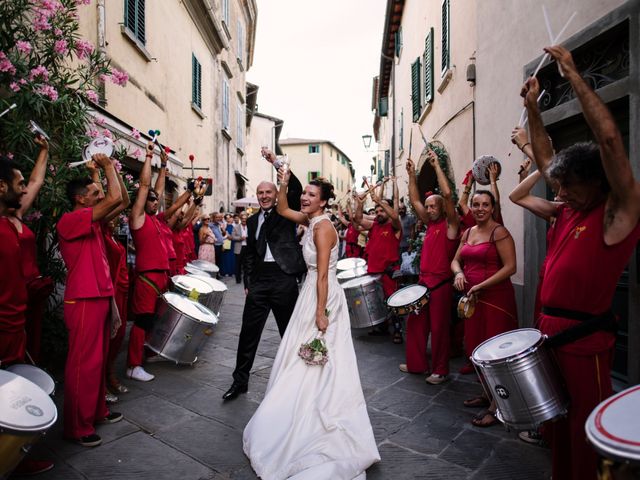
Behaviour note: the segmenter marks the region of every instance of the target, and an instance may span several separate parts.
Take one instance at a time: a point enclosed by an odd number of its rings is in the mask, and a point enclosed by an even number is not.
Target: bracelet
[[[470,194],[471,190],[472,189],[469,189],[465,188],[464,190],[464,194],[468,194],[466,195]]]
[[[464,273],[461,271],[456,271],[458,272],[454,272],[454,276],[456,276]]]
[[[146,153],[145,158],[152,158],[153,156],[153,154],[147,154]]]
[[[529,142],[527,142],[520,147],[519,148],[523,153],[524,149],[526,146],[532,144]]]

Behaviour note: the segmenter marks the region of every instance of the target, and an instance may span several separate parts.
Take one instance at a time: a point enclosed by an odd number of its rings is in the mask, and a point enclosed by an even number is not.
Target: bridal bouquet
[[[299,349],[298,354],[307,365],[318,365],[322,366],[326,364],[329,358],[328,355],[328,349],[324,338],[323,337],[323,333],[319,332],[315,337],[306,343],[302,344]],[[325,314],[328,316],[328,310]]]

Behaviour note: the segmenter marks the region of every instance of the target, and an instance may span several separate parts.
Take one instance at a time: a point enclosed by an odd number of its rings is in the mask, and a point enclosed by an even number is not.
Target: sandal
[[[490,402],[486,397],[482,396],[478,396],[473,398],[465,400],[462,404],[466,407],[473,408],[484,408],[489,407],[490,403]]]
[[[484,428],[490,427],[499,423],[499,421],[495,415],[495,412],[491,412],[490,410],[484,410],[472,418],[471,422],[474,426]]]

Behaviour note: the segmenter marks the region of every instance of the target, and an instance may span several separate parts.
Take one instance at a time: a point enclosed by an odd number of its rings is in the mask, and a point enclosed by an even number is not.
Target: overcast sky
[[[247,75],[247,80],[259,86],[258,111],[283,119],[285,123],[280,138],[298,137],[327,139],[333,142],[351,158],[356,169],[356,178],[370,173],[369,166],[376,147],[373,141],[368,153],[364,148],[361,135],[372,134],[373,116],[371,110],[372,78],[378,74],[386,0],[258,0],[258,20],[255,51],[253,64]]]

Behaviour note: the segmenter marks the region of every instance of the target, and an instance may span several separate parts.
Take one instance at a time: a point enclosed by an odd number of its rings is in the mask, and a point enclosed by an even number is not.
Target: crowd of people
[[[385,301],[404,285],[419,283],[429,289],[429,301],[423,309],[404,318],[392,314],[368,333],[391,336],[392,342],[405,345],[406,361],[398,366],[403,373],[425,375],[426,383],[436,386],[449,380],[451,352],[461,348],[468,360],[476,347],[490,337],[519,328],[515,294],[510,278],[516,271],[515,243],[501,215],[497,164],[488,166],[489,189],[473,188],[473,175],[467,174],[459,203],[443,169],[449,158],[444,146],[431,143],[426,160],[435,171],[439,193],[420,194],[413,159],[405,161],[409,181],[407,202],[400,201],[396,178],[391,178],[391,199],[383,199],[384,184],[353,195],[344,209],[337,207],[332,228],[328,211],[334,187],[320,178],[303,189],[298,179],[268,150],[261,154],[278,169],[280,186],[264,181],[256,188],[260,208],[254,216],[200,212],[206,184],[193,180],[171,205],[159,212],[165,189],[167,155],[161,148],[159,173],[152,188],[152,162],[156,145],[149,141],[136,195],[132,200],[111,158],[97,153],[87,165],[87,175],[66,185],[70,208],[56,223],[60,252],[67,270],[64,292],[64,319],[69,335],[64,384],[64,437],[89,448],[101,444],[94,425],[121,421],[123,415],[109,409],[107,399],[127,392],[113,365],[122,346],[128,315],[132,315],[125,376],[143,382],[155,378],[143,367],[154,355],[145,349],[145,338],[155,323],[157,297],[169,288],[170,276],[184,273],[187,262],[199,258],[219,265],[219,275],[234,276],[247,293],[232,385],[222,398],[227,402],[248,391],[249,377],[264,324],[272,310],[283,342],[278,352],[264,402],[245,431],[245,450],[257,472],[294,474],[301,469],[349,473],[354,478],[379,459],[355,367],[344,296],[335,278],[335,263],[340,256],[365,258],[368,274],[379,276]],[[533,76],[521,90],[529,118],[529,132],[517,127],[510,138],[528,158],[520,168],[520,183],[509,195],[510,200],[548,221],[547,255],[541,270],[535,313],[536,325],[548,337],[570,398],[569,414],[542,429],[552,448],[554,479],[595,479],[597,456],[585,440],[584,422],[596,404],[612,394],[611,369],[616,315],[610,310],[617,281],[640,237],[640,184],[634,178],[619,130],[606,106],[580,76],[568,51],[559,46],[546,50],[561,67],[576,96],[596,142],[579,143],[555,153],[543,125],[538,105],[539,85]],[[0,157],[0,260],[5,270],[0,279],[0,359],[3,365],[40,360],[40,334],[46,301],[55,286],[38,272],[34,235],[23,219],[43,184],[47,163],[48,141],[35,137],[41,149],[28,181],[9,158]],[[335,350],[339,370],[303,369],[294,351],[315,329]],[[464,402],[467,407],[486,407],[471,422],[479,428],[497,424],[496,405],[489,391]],[[136,256],[133,269],[128,268],[127,251],[115,234],[125,209],[129,209],[127,223]],[[274,432],[273,409],[296,398],[280,431]],[[557,196],[553,202],[530,193],[538,180],[545,179]],[[51,463],[26,460],[20,468],[31,473],[51,468]],[[475,307],[458,321],[455,308],[461,295]],[[303,433],[319,446],[312,456],[298,448]],[[331,384],[354,390],[347,400],[338,400]],[[331,434],[338,446],[328,447],[327,434],[347,429],[353,435]],[[459,373],[475,373],[471,361]],[[376,208],[364,212],[367,196]],[[347,461],[343,456],[346,450],[359,452]],[[267,444],[274,457],[262,454]],[[307,279],[300,288],[300,277],[307,271]],[[598,275],[594,275],[593,262],[598,261]],[[316,460],[325,455],[324,468]],[[299,414],[300,425],[290,425]]]

